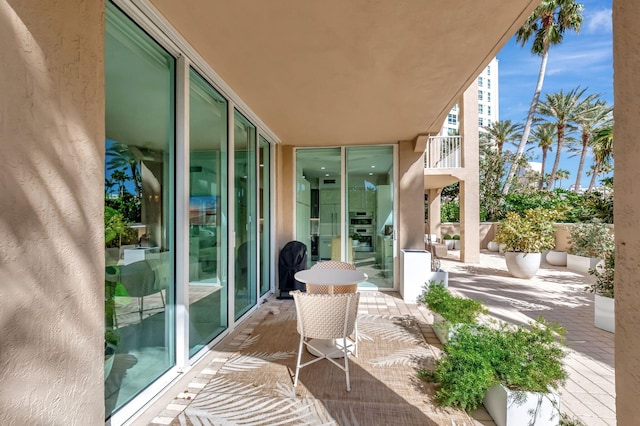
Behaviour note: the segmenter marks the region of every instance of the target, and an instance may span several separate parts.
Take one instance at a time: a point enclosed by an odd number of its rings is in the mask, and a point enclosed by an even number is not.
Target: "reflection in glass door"
[[[105,358],[104,373],[105,413],[108,418],[151,384],[175,364],[174,217],[175,206],[174,199],[174,127],[175,59],[111,3],[107,3],[105,38],[105,129],[106,133],[105,160]]]
[[[271,220],[270,211],[271,206],[270,201],[271,194],[270,189],[271,182],[270,175],[271,171],[270,164],[270,146],[268,141],[261,136],[259,139],[259,167],[258,171],[259,175],[259,203],[260,215],[259,228],[260,250],[260,266],[259,270],[260,276],[259,280],[260,286],[260,295],[264,295],[270,290],[271,260],[271,253],[270,236],[271,232],[270,221]]]
[[[358,269],[368,274],[369,278],[367,284],[372,284],[379,288],[394,288],[393,225],[393,146],[376,146],[374,147],[354,147],[346,148],[347,194],[347,222],[349,241],[347,247],[352,249],[353,261]]]
[[[321,148],[317,149],[297,149],[296,160],[296,239],[304,243],[307,247],[307,256],[310,266],[322,260],[342,260],[341,172],[341,148]],[[347,252],[347,261],[352,262],[351,252]]]
[[[257,279],[256,275],[257,255],[257,248],[256,239],[257,233],[256,170],[256,128],[239,111],[234,112],[234,161],[235,251],[235,292],[234,296],[235,318],[236,320],[257,304]]]
[[[227,165],[227,101],[218,93],[194,70],[190,70],[190,123],[189,212],[189,353],[191,357],[228,327],[228,292],[226,275],[227,267],[227,236],[226,221],[222,219],[226,211]]]

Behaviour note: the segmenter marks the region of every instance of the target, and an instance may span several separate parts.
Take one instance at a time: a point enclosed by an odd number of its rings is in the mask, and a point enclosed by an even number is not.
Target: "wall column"
[[[441,238],[440,232],[441,218],[441,200],[440,195],[442,189],[428,189],[428,229],[430,234],[435,234],[437,238]]]
[[[638,278],[640,274],[640,214],[640,187],[637,183],[640,154],[637,141],[640,130],[640,81],[636,72],[640,67],[640,27],[636,24],[640,18],[640,4],[635,0],[616,0],[613,4],[614,48],[614,95],[615,99],[614,118],[615,195],[614,212],[616,251],[615,290],[615,368],[617,425],[636,425],[640,414],[638,399],[640,392],[640,300],[638,289]]]
[[[462,162],[464,169],[464,179],[460,179],[460,190],[459,194],[460,204],[460,232],[461,238],[460,261],[468,263],[478,263],[480,259],[479,216],[480,209],[479,200],[479,146],[478,123],[478,92],[476,80],[464,93],[459,103],[460,109],[460,121],[459,125],[460,133],[463,139],[462,148]]]
[[[103,214],[104,196],[105,106],[104,89],[104,1],[64,0],[0,2],[0,202],[0,335],[2,339],[0,374],[4,397],[0,399],[0,424],[102,424],[104,420],[104,231]]]

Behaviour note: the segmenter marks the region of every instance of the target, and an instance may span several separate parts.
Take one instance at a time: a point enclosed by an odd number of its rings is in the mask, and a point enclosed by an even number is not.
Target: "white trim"
[[[281,142],[277,136],[249,107],[180,34],[158,10],[147,0],[111,0],[116,4],[131,18],[161,44],[176,57],[182,53],[189,59],[192,67],[209,80],[216,89],[225,97],[236,106],[238,110],[258,128],[268,135],[271,141],[277,143]]]
[[[393,229],[392,233],[393,237],[393,247],[392,251],[393,255],[393,290],[398,291],[400,286],[399,271],[398,241],[397,236],[398,236],[399,204],[398,198],[399,164],[399,146],[396,142],[393,146],[393,185],[392,189],[393,199]]]
[[[175,186],[176,212],[175,217],[176,229],[175,284],[176,293],[175,308],[175,321],[176,365],[180,372],[189,367],[189,245],[189,165],[190,159],[189,152],[190,148],[189,127],[189,61],[181,54],[177,59],[175,84],[176,148]]]
[[[235,261],[236,234],[235,229],[235,169],[234,165],[235,157],[235,129],[234,125],[235,119],[235,104],[229,100],[228,105],[228,123],[227,156],[227,229],[228,234],[227,259],[227,320],[228,326],[232,329],[235,322],[235,269],[232,265],[232,261]]]

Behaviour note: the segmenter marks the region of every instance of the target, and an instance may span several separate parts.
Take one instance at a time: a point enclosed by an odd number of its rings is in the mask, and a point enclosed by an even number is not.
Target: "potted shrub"
[[[602,329],[613,333],[615,331],[614,290],[615,249],[606,252],[604,256],[603,262],[598,264],[595,268],[589,269],[588,273],[596,277],[596,282],[586,287],[586,290],[595,294],[595,316],[595,326]]]
[[[614,243],[614,235],[608,230],[607,225],[598,219],[594,219],[590,222],[573,224],[568,230],[569,234],[567,262],[567,268],[577,272],[587,273],[589,269],[593,269],[602,259],[605,254],[613,249]]]
[[[480,314],[484,314],[488,313],[487,308],[479,301],[463,297],[452,295],[442,283],[438,284],[432,280],[426,289],[419,298],[419,302],[424,303],[434,314],[434,323],[432,327],[439,340],[444,344],[450,339],[456,328],[463,324],[474,324]]]
[[[492,252],[498,252],[499,250],[499,245],[496,241],[492,240],[493,241],[489,241],[487,245],[487,249]]]
[[[453,242],[454,240],[454,248],[455,250],[459,250],[460,248],[460,235],[456,234],[455,234],[452,237]]]
[[[509,212],[500,223],[495,239],[498,242],[505,245],[505,259],[508,271],[516,277],[530,279],[536,274],[540,266],[542,251],[552,249],[555,245],[555,229],[554,222],[560,214],[555,210],[548,210],[538,207],[538,208],[526,210],[522,216],[515,212]]]
[[[498,426],[534,424],[539,425],[558,424],[560,415],[559,410],[560,406],[558,388],[565,382],[567,375],[563,362],[565,351],[562,345],[564,329],[539,317],[536,321],[526,325],[515,326],[503,323],[496,326],[482,325],[463,325],[458,328],[455,338],[444,345],[442,357],[437,360],[433,371],[421,370],[418,375],[441,385],[435,396],[438,405],[458,407],[470,412],[483,404]],[[501,401],[495,402],[496,397]]]
[[[443,236],[443,240],[447,248],[447,249],[451,250],[454,249],[454,245],[455,243],[453,240],[453,239],[452,235],[448,234],[444,234]]]

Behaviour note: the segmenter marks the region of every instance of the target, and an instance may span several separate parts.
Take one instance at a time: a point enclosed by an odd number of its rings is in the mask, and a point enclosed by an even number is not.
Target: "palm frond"
[[[219,371],[219,374],[228,374],[234,372],[240,372],[259,368],[268,363],[274,361],[293,357],[298,352],[294,351],[281,351],[273,353],[268,353],[264,352],[247,354],[248,355],[235,354],[227,361]]]
[[[420,366],[426,358],[432,357],[433,355],[426,347],[417,347],[398,351],[397,351],[387,356],[375,359],[370,362],[373,367],[387,367],[400,364],[401,365],[413,365]]]

